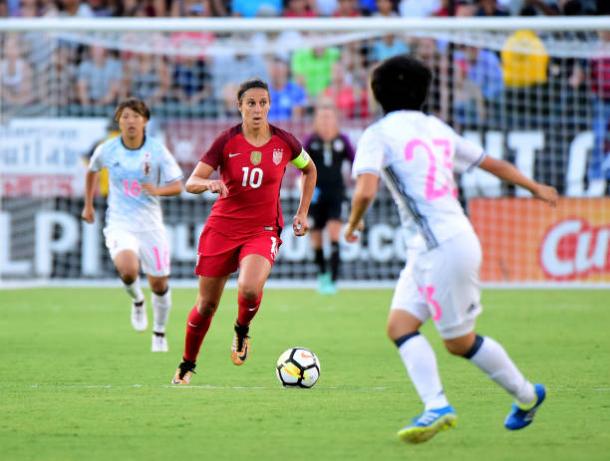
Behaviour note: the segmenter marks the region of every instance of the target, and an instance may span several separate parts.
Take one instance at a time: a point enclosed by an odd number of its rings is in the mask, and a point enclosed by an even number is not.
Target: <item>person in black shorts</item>
[[[330,100],[324,99],[317,104],[314,117],[313,132],[305,142],[304,147],[310,155],[318,169],[318,175],[317,184],[310,208],[310,217],[314,220],[310,233],[312,245],[315,252],[315,261],[318,267],[318,289],[321,294],[334,294],[336,290],[336,282],[338,275],[340,259],[339,241],[342,224],[341,217],[342,206],[345,196],[345,186],[342,171],[343,161],[353,162],[354,150],[347,136],[340,132],[339,123],[339,115],[336,107]],[[331,246],[330,260],[328,266],[324,257],[322,231],[327,228]]]

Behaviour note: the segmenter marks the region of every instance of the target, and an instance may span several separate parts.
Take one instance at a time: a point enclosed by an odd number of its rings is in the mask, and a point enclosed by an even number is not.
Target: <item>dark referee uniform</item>
[[[348,137],[340,133],[331,141],[325,142],[314,132],[304,143],[304,147],[313,160],[317,170],[317,183],[310,208],[310,215],[314,221],[313,229],[322,230],[328,221],[333,219],[340,220],[342,205],[345,195],[345,186],[342,173],[342,163],[347,160],[352,163],[354,159],[354,151]]]

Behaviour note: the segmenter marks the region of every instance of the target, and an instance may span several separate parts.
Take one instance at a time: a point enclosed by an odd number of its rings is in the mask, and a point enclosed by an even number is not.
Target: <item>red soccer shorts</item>
[[[236,271],[242,259],[247,255],[256,254],[265,257],[273,265],[282,241],[276,233],[271,231],[242,239],[231,239],[211,228],[206,226],[200,235],[197,260],[195,268],[195,274],[207,277],[220,277],[228,275]]]

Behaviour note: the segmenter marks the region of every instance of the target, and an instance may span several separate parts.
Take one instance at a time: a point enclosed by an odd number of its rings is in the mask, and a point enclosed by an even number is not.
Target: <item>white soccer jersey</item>
[[[412,248],[420,247],[422,237],[428,249],[436,248],[440,243],[466,229],[473,230],[457,199],[457,190],[454,179],[454,171],[462,172],[479,164],[485,156],[482,148],[458,135],[455,131],[436,117],[426,115],[418,111],[396,111],[390,113],[366,129],[359,140],[353,168],[354,178],[364,173],[372,173],[382,177],[390,190],[398,208],[402,223],[407,233],[407,247]]]
[[[105,167],[109,172],[109,188],[108,205],[106,213],[106,227],[119,228],[135,232],[158,229],[163,227],[163,220],[159,197],[150,195],[142,189],[142,183],[150,183],[156,186],[168,184],[182,178],[183,174],[175,159],[163,144],[153,139],[147,137],[141,148],[137,149],[130,149],[125,147],[120,136],[103,143],[96,148],[89,164],[89,170],[96,172]]]

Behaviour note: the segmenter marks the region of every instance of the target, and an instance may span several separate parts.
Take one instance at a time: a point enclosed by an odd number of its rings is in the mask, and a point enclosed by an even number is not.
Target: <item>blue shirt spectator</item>
[[[270,65],[270,72],[269,93],[271,102],[270,109],[268,116],[270,121],[280,121],[289,120],[293,118],[298,118],[303,115],[305,107],[307,104],[307,95],[305,89],[293,81],[289,80],[289,68],[287,63],[283,60],[279,58],[275,58]]]
[[[276,15],[280,15],[283,8],[282,0],[232,0],[231,5],[233,15],[235,15],[250,18],[257,16],[261,7],[268,8],[274,8]]]
[[[293,114],[293,109],[298,108],[303,108],[307,103],[307,98],[305,90],[294,82],[288,81],[282,89],[269,88],[271,103],[270,109],[268,115],[269,121],[279,121],[292,119]]]
[[[396,55],[409,53],[410,49],[403,40],[398,39],[395,35],[391,34],[376,40],[373,45],[372,54],[374,61],[381,61]]]
[[[466,52],[466,56],[468,63],[468,78],[480,87],[483,95],[486,100],[497,100],[501,97],[504,88],[503,85],[502,70],[499,58],[495,52],[487,50],[469,47]]]

